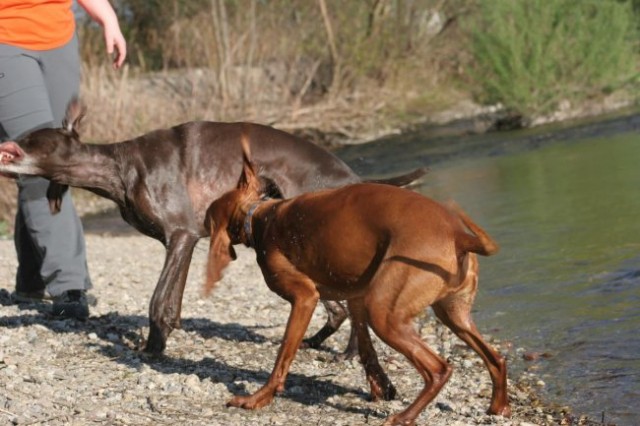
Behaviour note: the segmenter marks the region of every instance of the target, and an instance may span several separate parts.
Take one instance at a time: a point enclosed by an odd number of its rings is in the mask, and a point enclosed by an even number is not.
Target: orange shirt
[[[0,0],[0,43],[12,45],[31,50],[47,50],[60,47],[69,41],[73,36],[75,29],[75,21],[72,9],[72,0]]]

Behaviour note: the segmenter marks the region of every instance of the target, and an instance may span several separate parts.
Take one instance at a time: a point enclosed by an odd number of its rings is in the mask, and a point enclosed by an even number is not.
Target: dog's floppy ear
[[[66,114],[62,124],[64,128],[68,131],[77,133],[77,131],[80,126],[81,121],[84,116],[86,112],[86,108],[84,106],[77,97],[73,97],[68,104]]]
[[[68,189],[68,186],[51,181],[49,184],[47,191],[47,197],[51,214],[54,215],[60,212],[62,205],[62,198],[64,194]]]
[[[235,251],[232,246],[226,223],[217,223],[212,219],[210,214],[208,213],[205,226],[209,228],[211,237],[209,254],[206,273],[206,282],[203,291],[205,296],[211,292],[217,282],[221,280],[223,271],[231,261],[237,258]]]

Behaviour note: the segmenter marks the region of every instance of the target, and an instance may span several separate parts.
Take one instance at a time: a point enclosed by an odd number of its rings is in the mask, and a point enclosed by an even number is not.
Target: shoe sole
[[[53,297],[48,295],[38,296],[35,295],[31,296],[23,294],[12,292],[10,295],[10,299],[13,304],[28,303],[32,304],[39,303],[44,303],[49,304],[53,302]],[[95,307],[97,304],[97,299],[94,295],[87,294],[86,296],[87,304],[90,306]]]
[[[38,296],[40,295],[34,295],[20,294],[13,292],[10,296],[11,302],[15,304],[26,303],[34,304],[37,303],[46,303],[48,304],[52,302],[52,298],[47,295]]]

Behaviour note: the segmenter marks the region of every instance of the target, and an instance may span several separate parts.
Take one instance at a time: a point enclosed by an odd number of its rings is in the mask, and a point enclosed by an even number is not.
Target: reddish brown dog
[[[227,193],[212,203],[208,210],[205,225],[211,229],[211,243],[205,291],[209,292],[221,277],[222,271],[236,255],[231,245],[242,243],[255,248],[257,259],[269,288],[291,303],[292,308],[283,341],[272,373],[267,383],[253,395],[234,397],[227,405],[253,409],[269,404],[277,391],[282,391],[287,374],[319,299],[346,300],[358,333],[359,352],[374,399],[394,397],[396,391],[379,364],[370,337],[367,325],[386,343],[407,357],[424,379],[425,385],[414,402],[403,411],[388,418],[384,425],[411,425],[449,378],[452,368],[423,342],[413,327],[413,318],[430,305],[443,323],[480,355],[489,370],[494,388],[488,413],[509,416],[510,412],[506,386],[506,361],[483,340],[471,318],[470,313],[478,282],[478,261],[475,254],[490,255],[498,250],[497,244],[459,209],[449,209],[415,192],[381,184],[354,184],[338,189],[305,194],[288,200],[261,200],[260,182],[250,161],[248,141],[243,139],[243,171],[236,190]]]

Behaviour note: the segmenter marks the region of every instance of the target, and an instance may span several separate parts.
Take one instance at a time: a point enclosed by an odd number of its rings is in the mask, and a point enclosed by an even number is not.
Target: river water
[[[595,123],[473,136],[432,139],[419,133],[341,149],[336,153],[362,175],[388,175],[426,164],[431,169],[418,191],[438,200],[454,199],[500,243],[501,251],[493,257],[481,258],[480,289],[473,314],[480,329],[529,352],[549,353],[551,357],[535,361],[549,400],[572,406],[575,414],[587,414],[593,419],[623,425],[640,425],[640,115],[632,114]],[[515,370],[532,366],[520,358],[512,361]]]

